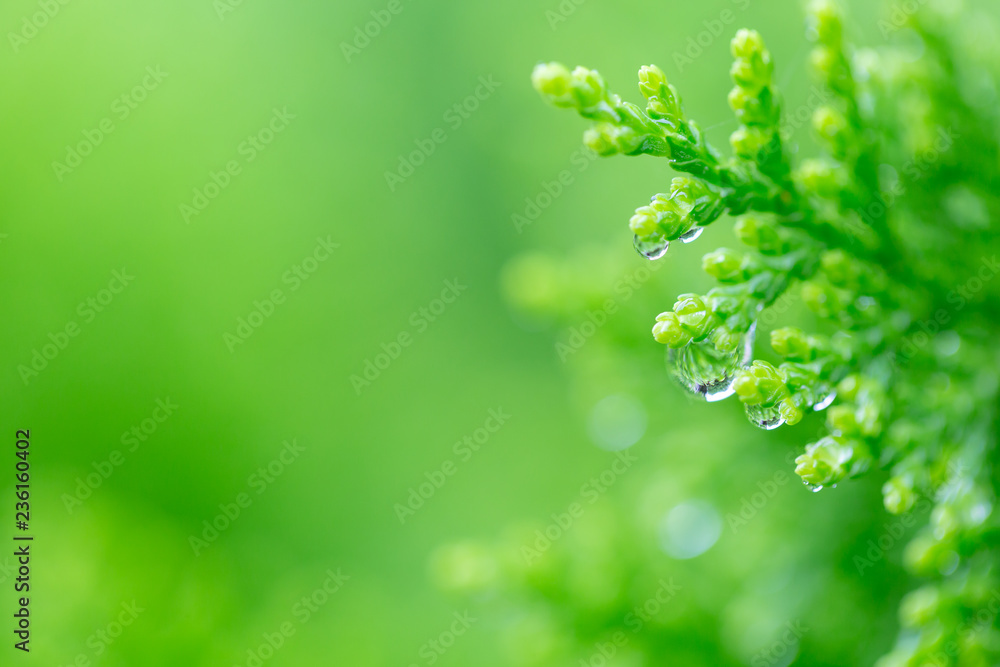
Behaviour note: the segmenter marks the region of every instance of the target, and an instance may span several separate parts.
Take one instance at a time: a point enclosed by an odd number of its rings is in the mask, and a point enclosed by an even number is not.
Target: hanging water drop
[[[690,243],[700,237],[704,230],[704,227],[698,226],[694,226],[687,232],[679,237],[679,240],[685,243]]]
[[[752,356],[755,324],[744,334],[740,343],[731,351],[720,350],[709,340],[693,342],[682,348],[668,350],[668,361],[673,375],[682,386],[709,402],[720,401],[732,395],[735,391],[732,387],[737,372],[748,364]]]
[[[661,258],[666,255],[669,247],[669,241],[664,238],[652,239],[641,239],[638,235],[634,235],[634,246],[638,253],[649,260],[656,260]]]
[[[823,410],[830,406],[836,398],[836,391],[831,390],[824,396],[818,401],[813,405],[813,410],[818,412]]]
[[[817,485],[811,484],[807,482],[803,482],[807,489],[814,493],[820,492],[824,487],[823,485]]]
[[[785,420],[776,406],[766,407],[759,405],[745,405],[745,412],[748,419],[751,423],[765,430],[772,430],[777,428],[784,424]]]

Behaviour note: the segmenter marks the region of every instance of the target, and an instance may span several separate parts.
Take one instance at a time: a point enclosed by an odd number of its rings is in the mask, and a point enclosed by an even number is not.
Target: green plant
[[[735,231],[746,250],[719,249],[704,256],[703,269],[721,284],[704,294],[684,294],[654,321],[653,338],[669,348],[673,372],[684,388],[712,402],[736,395],[751,422],[765,430],[799,423],[808,413],[825,410],[827,434],[806,446],[794,470],[815,491],[881,467],[891,472],[882,492],[887,512],[906,514],[924,497],[932,504],[929,523],[906,548],[906,567],[929,582],[904,600],[899,614],[904,630],[898,645],[879,665],[993,665],[1000,659],[1000,643],[994,621],[973,623],[997,584],[996,455],[1000,357],[996,343],[1000,297],[996,251],[1000,219],[997,62],[957,41],[942,18],[926,11],[908,18],[924,55],[914,60],[901,48],[852,52],[844,44],[841,17],[833,3],[822,0],[809,7],[810,68],[829,93],[811,119],[822,156],[795,162],[784,144],[781,97],[774,84],[772,59],[759,33],[742,29],[732,41],[734,87],[728,98],[740,126],[729,137],[734,156],[725,159],[685,115],[678,92],[655,65],[641,68],[638,79],[645,107],[622,101],[595,70],[552,63],[537,66],[531,80],[544,99],[594,122],[584,142],[600,155],[648,155],[663,158],[683,174],[628,220],[637,251],[652,261],[664,256],[672,242],[691,242],[724,214],[736,216]],[[814,333],[787,326],[771,331],[769,344],[781,361],[752,360],[758,319],[762,311],[793,290],[826,326]]]

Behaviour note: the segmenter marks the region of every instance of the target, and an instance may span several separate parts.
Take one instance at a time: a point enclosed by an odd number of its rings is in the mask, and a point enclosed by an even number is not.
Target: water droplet
[[[617,395],[610,395],[598,402],[591,411],[588,423],[588,432],[597,446],[607,451],[620,451],[632,446],[644,435],[647,425],[647,415],[642,405],[635,399],[629,396]]]
[[[737,371],[747,365],[752,358],[755,324],[744,336],[741,344],[732,351],[721,351],[709,340],[693,342],[682,348],[668,350],[668,361],[673,375],[682,386],[709,402],[721,401],[734,393],[733,384]]]
[[[867,309],[876,305],[877,301],[873,298],[869,296],[860,296],[856,301],[856,305],[858,309],[863,311]]]
[[[772,430],[777,428],[784,424],[785,420],[780,413],[777,406],[768,407],[764,407],[760,405],[745,405],[746,416],[751,423],[765,430]]]
[[[969,519],[972,525],[980,525],[989,517],[992,512],[992,505],[988,500],[984,500],[976,503],[969,509]]]
[[[713,505],[703,500],[689,500],[676,505],[663,519],[659,528],[660,547],[668,554],[676,559],[685,560],[701,555],[712,547],[721,536],[723,522],[721,517]]]
[[[696,226],[678,238],[684,243],[690,243],[697,239],[704,231],[704,227]]]
[[[803,482],[807,489],[814,493],[820,492],[824,487],[823,485],[817,485],[811,484],[807,482]]]
[[[669,242],[665,239],[648,240],[642,239],[637,235],[634,235],[634,247],[642,256],[649,260],[656,260],[661,258],[666,255],[669,247]]]
[[[821,411],[825,409],[831,405],[836,398],[836,391],[831,391],[815,403],[813,407],[814,411]]]
[[[954,573],[961,561],[959,555],[954,551],[948,551],[940,560],[938,570],[942,575],[947,576]]]
[[[954,330],[948,330],[942,332],[935,337],[934,342],[935,352],[941,356],[952,356],[958,351],[961,345],[961,338]]]

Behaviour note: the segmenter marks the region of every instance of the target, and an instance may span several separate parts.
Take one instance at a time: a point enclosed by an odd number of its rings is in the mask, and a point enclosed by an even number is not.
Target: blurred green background
[[[13,468],[14,429],[30,429],[33,452],[33,636],[31,657],[0,646],[1,664],[248,665],[268,635],[292,627],[267,665],[517,665],[518,641],[504,633],[505,603],[439,593],[427,566],[439,545],[469,538],[490,542],[521,521],[545,523],[579,497],[581,486],[616,459],[595,443],[594,408],[607,395],[623,395],[639,412],[623,420],[643,436],[629,450],[639,460],[599,502],[612,516],[662,515],[692,497],[713,507],[722,529],[703,556],[681,561],[654,547],[657,571],[682,585],[668,621],[674,638],[656,664],[747,664],[790,621],[811,628],[779,664],[866,664],[890,647],[896,628],[893,609],[908,584],[898,570],[899,546],[862,577],[852,559],[882,533],[878,478],[815,496],[792,480],[749,526],[734,530],[725,519],[779,470],[819,423],[768,434],[748,428],[739,405],[708,406],[688,400],[672,383],[647,328],[677,293],[708,285],[697,269],[701,254],[730,239],[721,222],[697,246],[670,252],[657,273],[564,365],[557,350],[593,298],[646,265],[629,247],[627,216],[671,177],[668,167],[651,159],[580,160],[581,122],[541,104],[528,78],[535,62],[552,59],[598,67],[614,90],[633,98],[638,65],[657,62],[683,94],[687,111],[723,149],[733,125],[728,107],[728,38],[741,26],[757,27],[769,42],[790,110],[810,95],[799,3],[715,0],[694,3],[585,0],[505,3],[211,1],[159,3],[9,0],[0,7],[0,125],[0,274],[7,287],[2,303],[4,464]],[[528,250],[574,265],[582,296],[545,327],[507,305],[503,267]],[[404,522],[397,506],[450,461],[453,474]],[[467,461],[452,446],[485,425],[492,409],[510,417]],[[521,230],[514,217],[565,170],[571,182]],[[876,9],[858,1],[849,20],[856,40],[880,43]],[[479,619],[441,655],[425,650],[464,611]],[[0,556],[0,607],[8,621],[15,602],[8,557]],[[12,475],[1,476],[5,539],[13,532]],[[413,151],[435,146],[401,182],[388,178]],[[335,593],[318,595],[331,572],[349,577]],[[115,638],[124,603],[143,609]],[[437,301],[450,282],[462,285],[452,303]],[[676,58],[701,36],[690,63]],[[176,404],[167,417],[156,401]]]

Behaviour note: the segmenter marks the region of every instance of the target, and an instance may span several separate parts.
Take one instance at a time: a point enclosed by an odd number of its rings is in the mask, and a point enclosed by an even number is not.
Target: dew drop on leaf
[[[669,241],[665,239],[649,240],[641,239],[638,235],[634,235],[634,246],[638,253],[649,260],[656,260],[661,258],[666,255],[669,247]]]
[[[821,411],[825,409],[831,405],[836,398],[836,391],[831,391],[814,404],[813,409],[815,411]]]
[[[782,426],[785,422],[778,409],[777,406],[765,407],[758,405],[745,405],[746,416],[751,423],[765,430],[772,430]]]
[[[668,363],[676,380],[685,388],[709,402],[720,401],[732,395],[735,391],[732,387],[737,372],[748,364],[752,357],[755,325],[744,335],[740,344],[732,351],[719,350],[710,340],[693,342],[682,348],[668,350]]]
[[[690,243],[694,241],[699,237],[700,237],[704,230],[704,227],[696,226],[692,228],[687,232],[678,238],[684,243]]]

